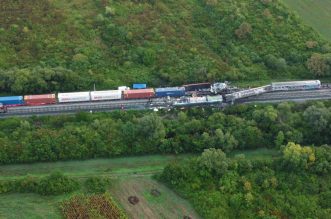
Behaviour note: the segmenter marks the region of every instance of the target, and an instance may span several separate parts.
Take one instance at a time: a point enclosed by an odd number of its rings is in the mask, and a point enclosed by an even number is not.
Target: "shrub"
[[[85,187],[89,193],[104,193],[106,190],[107,185],[109,184],[109,180],[105,179],[106,178],[96,177],[89,177],[85,182]]]
[[[54,172],[40,180],[39,185],[37,191],[39,194],[46,195],[58,195],[72,192],[78,189],[79,187],[79,183],[75,180],[63,175],[62,173],[58,172]]]

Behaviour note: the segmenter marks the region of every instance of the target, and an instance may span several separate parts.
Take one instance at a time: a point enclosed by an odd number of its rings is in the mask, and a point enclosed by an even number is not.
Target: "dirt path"
[[[148,176],[142,176],[140,177],[128,177],[126,178],[122,177],[115,182],[112,186],[111,193],[115,198],[122,206],[125,210],[129,216],[129,218],[138,219],[178,219],[182,219],[185,215],[189,216],[193,219],[197,219],[200,218],[193,209],[187,201],[181,198],[172,191],[165,186],[159,183]],[[133,205],[128,202],[128,196],[135,196],[139,198],[139,202],[137,204]],[[157,197],[152,195],[151,192],[152,189],[156,189],[162,194]]]

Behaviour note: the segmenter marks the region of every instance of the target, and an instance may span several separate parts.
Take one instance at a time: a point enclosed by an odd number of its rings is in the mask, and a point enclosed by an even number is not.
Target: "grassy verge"
[[[311,26],[321,33],[325,38],[331,41],[331,12],[330,14],[331,6],[331,1],[329,0],[313,0],[315,1],[309,0],[283,0],[286,5],[290,8],[296,11],[303,20],[310,26]]]

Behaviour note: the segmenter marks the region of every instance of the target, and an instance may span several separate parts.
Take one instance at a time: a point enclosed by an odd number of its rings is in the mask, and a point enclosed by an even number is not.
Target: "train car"
[[[179,99],[172,104],[175,106],[186,106],[203,105],[214,104],[218,104],[223,102],[223,99],[221,95],[216,95],[218,96],[212,96],[194,97],[183,97]]]
[[[43,94],[39,95],[25,95],[24,97],[24,101],[26,105],[38,105],[55,104],[56,102],[56,95],[54,94]]]
[[[225,97],[225,101],[228,102],[234,101],[240,99],[249,97],[254,96],[268,92],[270,89],[270,85],[266,85],[268,86],[265,86],[254,88],[249,89],[235,92],[230,94],[226,94]]]
[[[60,103],[77,102],[85,102],[90,101],[90,92],[73,92],[69,93],[58,93],[58,102]]]
[[[271,84],[271,87],[272,91],[282,91],[301,90],[307,90],[320,89],[321,87],[321,82],[318,80],[310,80],[306,81],[298,81],[280,82],[276,82]]]
[[[6,96],[4,97],[0,97],[0,103],[4,105],[5,106],[15,106],[24,105],[24,101],[23,96]]]
[[[123,91],[123,98],[126,99],[146,99],[154,97],[155,95],[154,89],[136,89],[134,90],[127,90]]]
[[[133,89],[146,89],[147,88],[147,84],[142,84],[138,83],[140,84],[136,83],[138,84],[133,84],[132,88],[133,86]]]
[[[122,91],[120,90],[108,90],[104,91],[94,91],[90,92],[91,100],[92,101],[110,100],[120,100],[122,97]]]
[[[168,87],[164,88],[156,88],[155,91],[155,96],[159,98],[164,97],[178,97],[185,96],[185,88],[183,87]]]
[[[196,84],[191,84],[183,85],[183,88],[184,86],[186,92],[199,91],[204,90],[208,90],[206,89],[210,90],[211,86],[211,83],[198,83]]]

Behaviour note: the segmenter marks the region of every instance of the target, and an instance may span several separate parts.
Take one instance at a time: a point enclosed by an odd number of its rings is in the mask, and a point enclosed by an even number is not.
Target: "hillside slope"
[[[307,0],[284,0],[284,1],[289,7],[297,12],[307,24],[313,27],[318,31],[327,39],[331,41],[331,12],[330,14],[331,8],[331,1],[329,0],[313,0],[315,1]]]
[[[202,81],[239,80],[244,81],[275,78],[311,78],[312,74],[307,70],[305,62],[315,52],[325,52],[326,44],[312,29],[305,26],[277,0],[229,0],[225,1],[211,0],[172,0],[168,1],[154,0],[98,0],[94,1],[82,0],[31,0],[28,5],[22,0],[1,0],[0,5],[0,26],[0,82],[0,91],[10,93],[37,93],[61,90],[91,89],[93,83],[97,83],[97,88],[109,88],[134,82],[147,82],[151,85],[176,85],[184,83]]]

